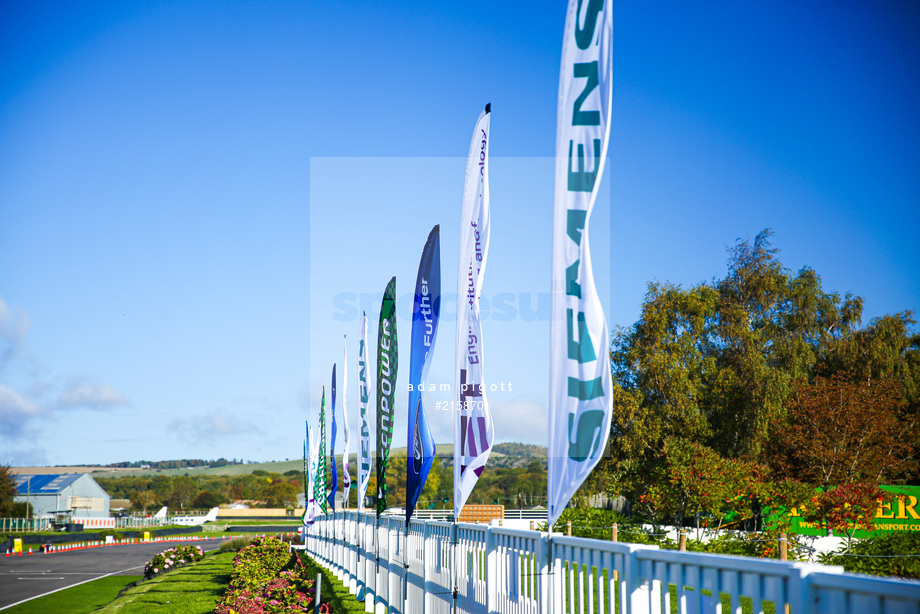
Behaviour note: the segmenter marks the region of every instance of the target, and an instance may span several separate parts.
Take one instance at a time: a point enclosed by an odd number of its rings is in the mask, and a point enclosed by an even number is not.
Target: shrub
[[[572,536],[605,540],[611,540],[611,526],[616,523],[619,531],[618,541],[634,543],[654,543],[649,534],[632,520],[615,511],[588,507],[575,507],[565,509],[553,527],[554,531],[566,533],[568,521],[572,523]],[[542,523],[539,529],[546,530],[546,523]]]
[[[849,556],[843,546],[838,552],[822,554],[819,559],[822,564],[841,565],[850,572],[915,579],[920,579],[920,534],[911,532],[893,533],[856,541],[853,545]]]
[[[230,585],[236,589],[258,589],[264,586],[278,575],[288,564],[291,560],[292,556],[288,545],[274,537],[254,538],[249,545],[242,548],[234,559]]]
[[[242,549],[250,544],[253,538],[249,537],[242,537],[240,538],[235,538],[221,543],[219,550],[221,553],[228,552],[238,552]]]
[[[100,539],[104,541],[107,536],[111,536],[117,540],[121,540],[123,537],[122,533],[113,529],[104,529],[99,532]]]
[[[145,566],[144,575],[145,579],[151,578],[159,574],[174,569],[178,566],[200,560],[204,557],[204,553],[200,546],[186,545],[183,545],[168,549],[161,553],[154,556]]]
[[[308,577],[305,569],[299,558],[292,556],[286,544],[275,538],[257,538],[240,550],[234,560],[230,585],[217,604],[214,614],[268,614],[307,613],[313,611],[312,607],[315,597],[314,580]],[[331,607],[326,603],[319,608],[323,614],[331,614]],[[285,569],[293,561],[293,570]]]

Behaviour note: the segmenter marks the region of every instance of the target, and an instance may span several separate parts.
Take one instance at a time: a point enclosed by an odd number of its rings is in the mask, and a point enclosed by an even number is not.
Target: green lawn
[[[5,610],[5,614],[46,614],[52,612],[56,614],[87,614],[113,601],[121,590],[142,577],[118,575],[103,578],[32,600]]]
[[[202,560],[127,589],[117,598],[118,592],[141,578],[137,576],[111,576],[27,602],[4,611],[10,614],[87,614],[94,611],[103,614],[146,614],[150,612],[161,612],[173,614],[210,614],[229,583],[232,562],[237,552],[211,553]],[[300,556],[311,578],[319,572],[323,574],[322,600],[331,602],[334,613],[362,613],[364,607],[335,576],[320,567],[302,552]],[[668,585],[671,596],[671,613],[677,613],[677,591],[675,585]],[[751,599],[741,598],[742,613],[747,614],[753,611]],[[611,614],[606,609],[595,604],[595,614]],[[726,595],[722,595],[723,611],[727,611],[729,603]],[[766,613],[773,614],[773,604],[764,604]],[[568,584],[564,601],[568,601]]]
[[[151,612],[168,612],[172,614],[208,614],[213,612],[217,601],[229,584],[231,565],[236,552],[227,552],[208,555],[202,560],[145,582],[128,590],[118,598],[96,612],[104,614],[145,614]]]
[[[364,603],[357,601],[356,597],[349,592],[348,588],[323,568],[312,561],[309,556],[300,552],[299,555],[310,577],[315,578],[317,572],[321,572],[323,576],[321,595],[322,602],[330,602],[334,614],[351,613],[361,613],[365,611]]]
[[[172,614],[210,614],[229,583],[232,562],[237,552],[210,553],[202,560],[127,589],[129,585],[139,580],[140,576],[110,576],[24,603],[4,611],[4,614],[87,614],[91,612],[102,614],[146,614],[152,612],[162,612]],[[335,614],[364,612],[364,607],[335,576],[318,566],[306,556],[301,556],[311,578],[318,572],[323,573],[322,601],[331,601]],[[122,589],[126,589],[122,595],[117,595]]]

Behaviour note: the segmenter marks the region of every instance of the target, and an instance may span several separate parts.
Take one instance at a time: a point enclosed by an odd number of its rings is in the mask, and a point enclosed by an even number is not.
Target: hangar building
[[[82,518],[108,518],[110,513],[110,496],[87,474],[18,474],[13,476],[17,484],[17,494],[15,498],[17,502],[28,502],[32,504],[35,518],[69,514],[77,522]]]

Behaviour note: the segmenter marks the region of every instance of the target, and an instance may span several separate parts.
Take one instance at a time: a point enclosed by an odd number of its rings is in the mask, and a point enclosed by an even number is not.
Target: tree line
[[[113,498],[130,500],[133,510],[145,512],[154,511],[164,504],[174,510],[203,509],[240,500],[248,501],[250,506],[270,508],[293,508],[297,506],[297,495],[303,492],[303,472],[298,470],[291,470],[281,474],[260,469],[244,475],[209,475],[100,477],[95,480]],[[502,504],[511,507],[527,507],[545,504],[546,465],[544,447],[519,444],[499,444],[497,448],[506,450],[495,467],[484,473],[469,499],[469,503]],[[419,509],[453,508],[453,469],[449,458],[444,462],[436,458],[418,504]],[[405,500],[406,454],[391,455],[388,471],[389,494],[387,503],[391,507],[405,506]],[[357,505],[357,485],[356,464],[352,461],[349,466],[352,488],[349,497],[350,508]],[[368,506],[373,505],[377,477],[372,472],[367,490]],[[327,489],[331,482],[331,467],[327,467]],[[340,474],[339,487],[341,491],[341,456],[336,465]],[[524,456],[533,453],[538,457]]]
[[[862,325],[863,298],[823,290],[820,276],[807,266],[795,274],[783,266],[770,242],[771,232],[765,229],[752,241],[740,240],[731,248],[726,277],[687,288],[655,281],[649,284],[638,322],[613,333],[611,348],[614,401],[609,453],[582,489],[582,495],[599,490],[629,498],[635,508],[657,521],[719,524],[727,517],[757,518],[765,508],[803,508],[827,526],[849,528],[873,516],[879,484],[919,484],[917,456],[920,449],[920,340],[911,311],[882,316]]]
[[[105,467],[116,468],[145,468],[162,470],[169,469],[198,468],[216,468],[234,465],[244,464],[244,461],[235,459],[229,460],[222,457],[216,460],[190,459],[182,459],[159,461],[150,461],[146,460],[134,461],[125,461],[107,464]]]
[[[264,507],[277,508],[292,508],[296,506],[298,492],[302,492],[302,474],[295,470],[280,474],[256,469],[249,474],[233,475],[166,476],[167,475],[96,478],[97,483],[114,499],[129,499],[134,510],[144,512],[156,511],[160,506],[167,506],[172,510],[206,509],[239,500],[253,501]]]

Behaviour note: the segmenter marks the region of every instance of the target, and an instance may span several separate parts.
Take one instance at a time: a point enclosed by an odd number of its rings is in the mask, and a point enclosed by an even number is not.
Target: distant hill
[[[524,466],[533,460],[540,460],[545,466],[547,458],[547,446],[518,443],[500,443],[493,446],[493,456],[501,456],[508,464],[499,466]]]
[[[290,459],[292,460],[244,464],[238,461],[229,462],[224,459],[216,461],[203,461],[196,459],[161,461],[144,461],[116,463],[104,466],[96,465],[45,467],[12,467],[11,472],[20,474],[87,473],[95,477],[120,477],[150,475],[166,475],[170,476],[191,475],[243,475],[258,470],[281,474],[293,470],[303,471],[303,458]],[[495,467],[525,467],[533,460],[539,460],[545,468],[547,455],[546,446],[518,443],[502,443],[494,445],[488,465]],[[438,456],[444,466],[452,466],[453,454],[453,444],[438,444],[436,448]],[[406,456],[406,447],[391,449],[391,456]],[[355,454],[352,450],[351,463],[355,462]],[[337,455],[340,463],[342,455]],[[210,462],[218,463],[213,467]]]

